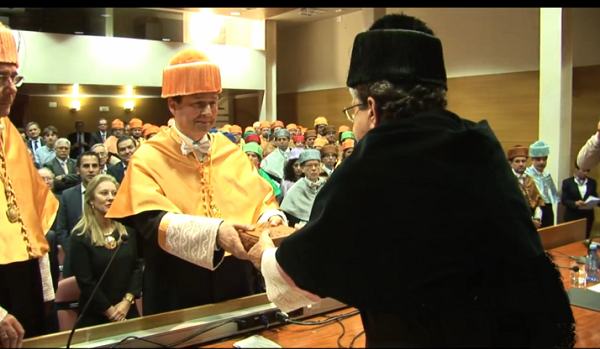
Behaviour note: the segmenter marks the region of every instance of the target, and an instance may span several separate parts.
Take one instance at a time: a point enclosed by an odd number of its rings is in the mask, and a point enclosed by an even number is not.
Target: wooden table
[[[343,334],[343,329],[337,322],[321,326],[286,325],[263,331],[261,335],[277,343],[283,348],[330,348],[337,347],[338,337]],[[600,312],[572,306],[577,328],[578,339],[575,348],[587,348],[600,347],[600,333],[597,329],[600,322]],[[354,337],[363,330],[362,323],[359,315],[341,321],[345,328],[345,333],[340,341],[343,346],[347,348]],[[585,256],[588,248],[581,242],[577,242],[551,250],[574,256]],[[202,348],[232,348],[234,343],[246,337],[244,336],[237,338],[210,344]],[[570,266],[571,260],[558,253],[553,253],[555,263],[562,266]],[[570,288],[570,273],[568,269],[560,269],[566,289]],[[353,348],[365,348],[365,338],[363,333],[355,342]],[[337,315],[353,311],[355,309],[348,309],[329,314],[327,316]],[[323,320],[327,317],[318,317],[310,320]]]
[[[600,347],[600,331],[597,330],[600,322],[600,312],[595,311],[574,306],[572,307],[576,323],[577,337],[576,348],[589,348]],[[577,242],[551,250],[561,252],[568,255],[575,256],[585,256],[587,253],[587,247],[581,242]],[[555,263],[562,266],[570,266],[571,260],[557,253],[553,253]],[[563,282],[566,289],[571,288],[570,277],[570,270],[561,268],[560,270],[563,277]]]

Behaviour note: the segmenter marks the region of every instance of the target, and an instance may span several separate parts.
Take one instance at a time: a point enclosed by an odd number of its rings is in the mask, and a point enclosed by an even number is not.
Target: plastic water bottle
[[[586,264],[587,280],[591,282],[598,282],[598,268],[600,264],[597,252],[597,245],[593,242],[589,247],[589,255],[588,253]]]

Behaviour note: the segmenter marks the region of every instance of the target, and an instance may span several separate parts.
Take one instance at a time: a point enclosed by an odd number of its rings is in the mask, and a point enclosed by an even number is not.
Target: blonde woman
[[[73,274],[81,291],[79,302],[80,312],[88,300],[100,277],[103,273],[121,240],[121,236],[128,235],[128,242],[121,247],[105,277],[99,287],[84,317],[80,322],[80,327],[85,327],[139,317],[135,301],[140,296],[142,289],[142,273],[143,261],[138,257],[135,231],[105,217],[106,213],[112,204],[118,188],[118,182],[111,175],[99,175],[90,181],[84,194],[83,216],[70,234],[70,250],[72,261]]]

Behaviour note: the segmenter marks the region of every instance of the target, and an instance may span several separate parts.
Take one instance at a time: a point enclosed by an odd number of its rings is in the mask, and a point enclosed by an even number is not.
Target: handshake
[[[302,227],[298,225],[294,228],[282,225],[283,221],[280,217],[274,216],[267,222],[254,226],[225,221],[220,225],[217,237],[217,245],[237,258],[244,260],[250,260],[259,271],[263,253],[266,249],[273,248],[281,242],[286,237]]]

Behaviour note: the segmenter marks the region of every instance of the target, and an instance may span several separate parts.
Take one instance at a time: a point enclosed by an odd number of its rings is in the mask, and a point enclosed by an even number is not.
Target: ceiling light
[[[81,31],[75,31],[74,34],[81,35],[85,33]]]
[[[342,12],[342,9],[336,9],[335,12],[338,13]]]
[[[101,14],[101,16],[106,18],[111,17],[113,17],[109,14]]]
[[[241,12],[237,11],[233,11],[235,12],[231,12],[230,15],[234,16],[238,16],[241,15]]]
[[[168,38],[163,38],[162,41],[166,42],[170,42],[171,40]]]

